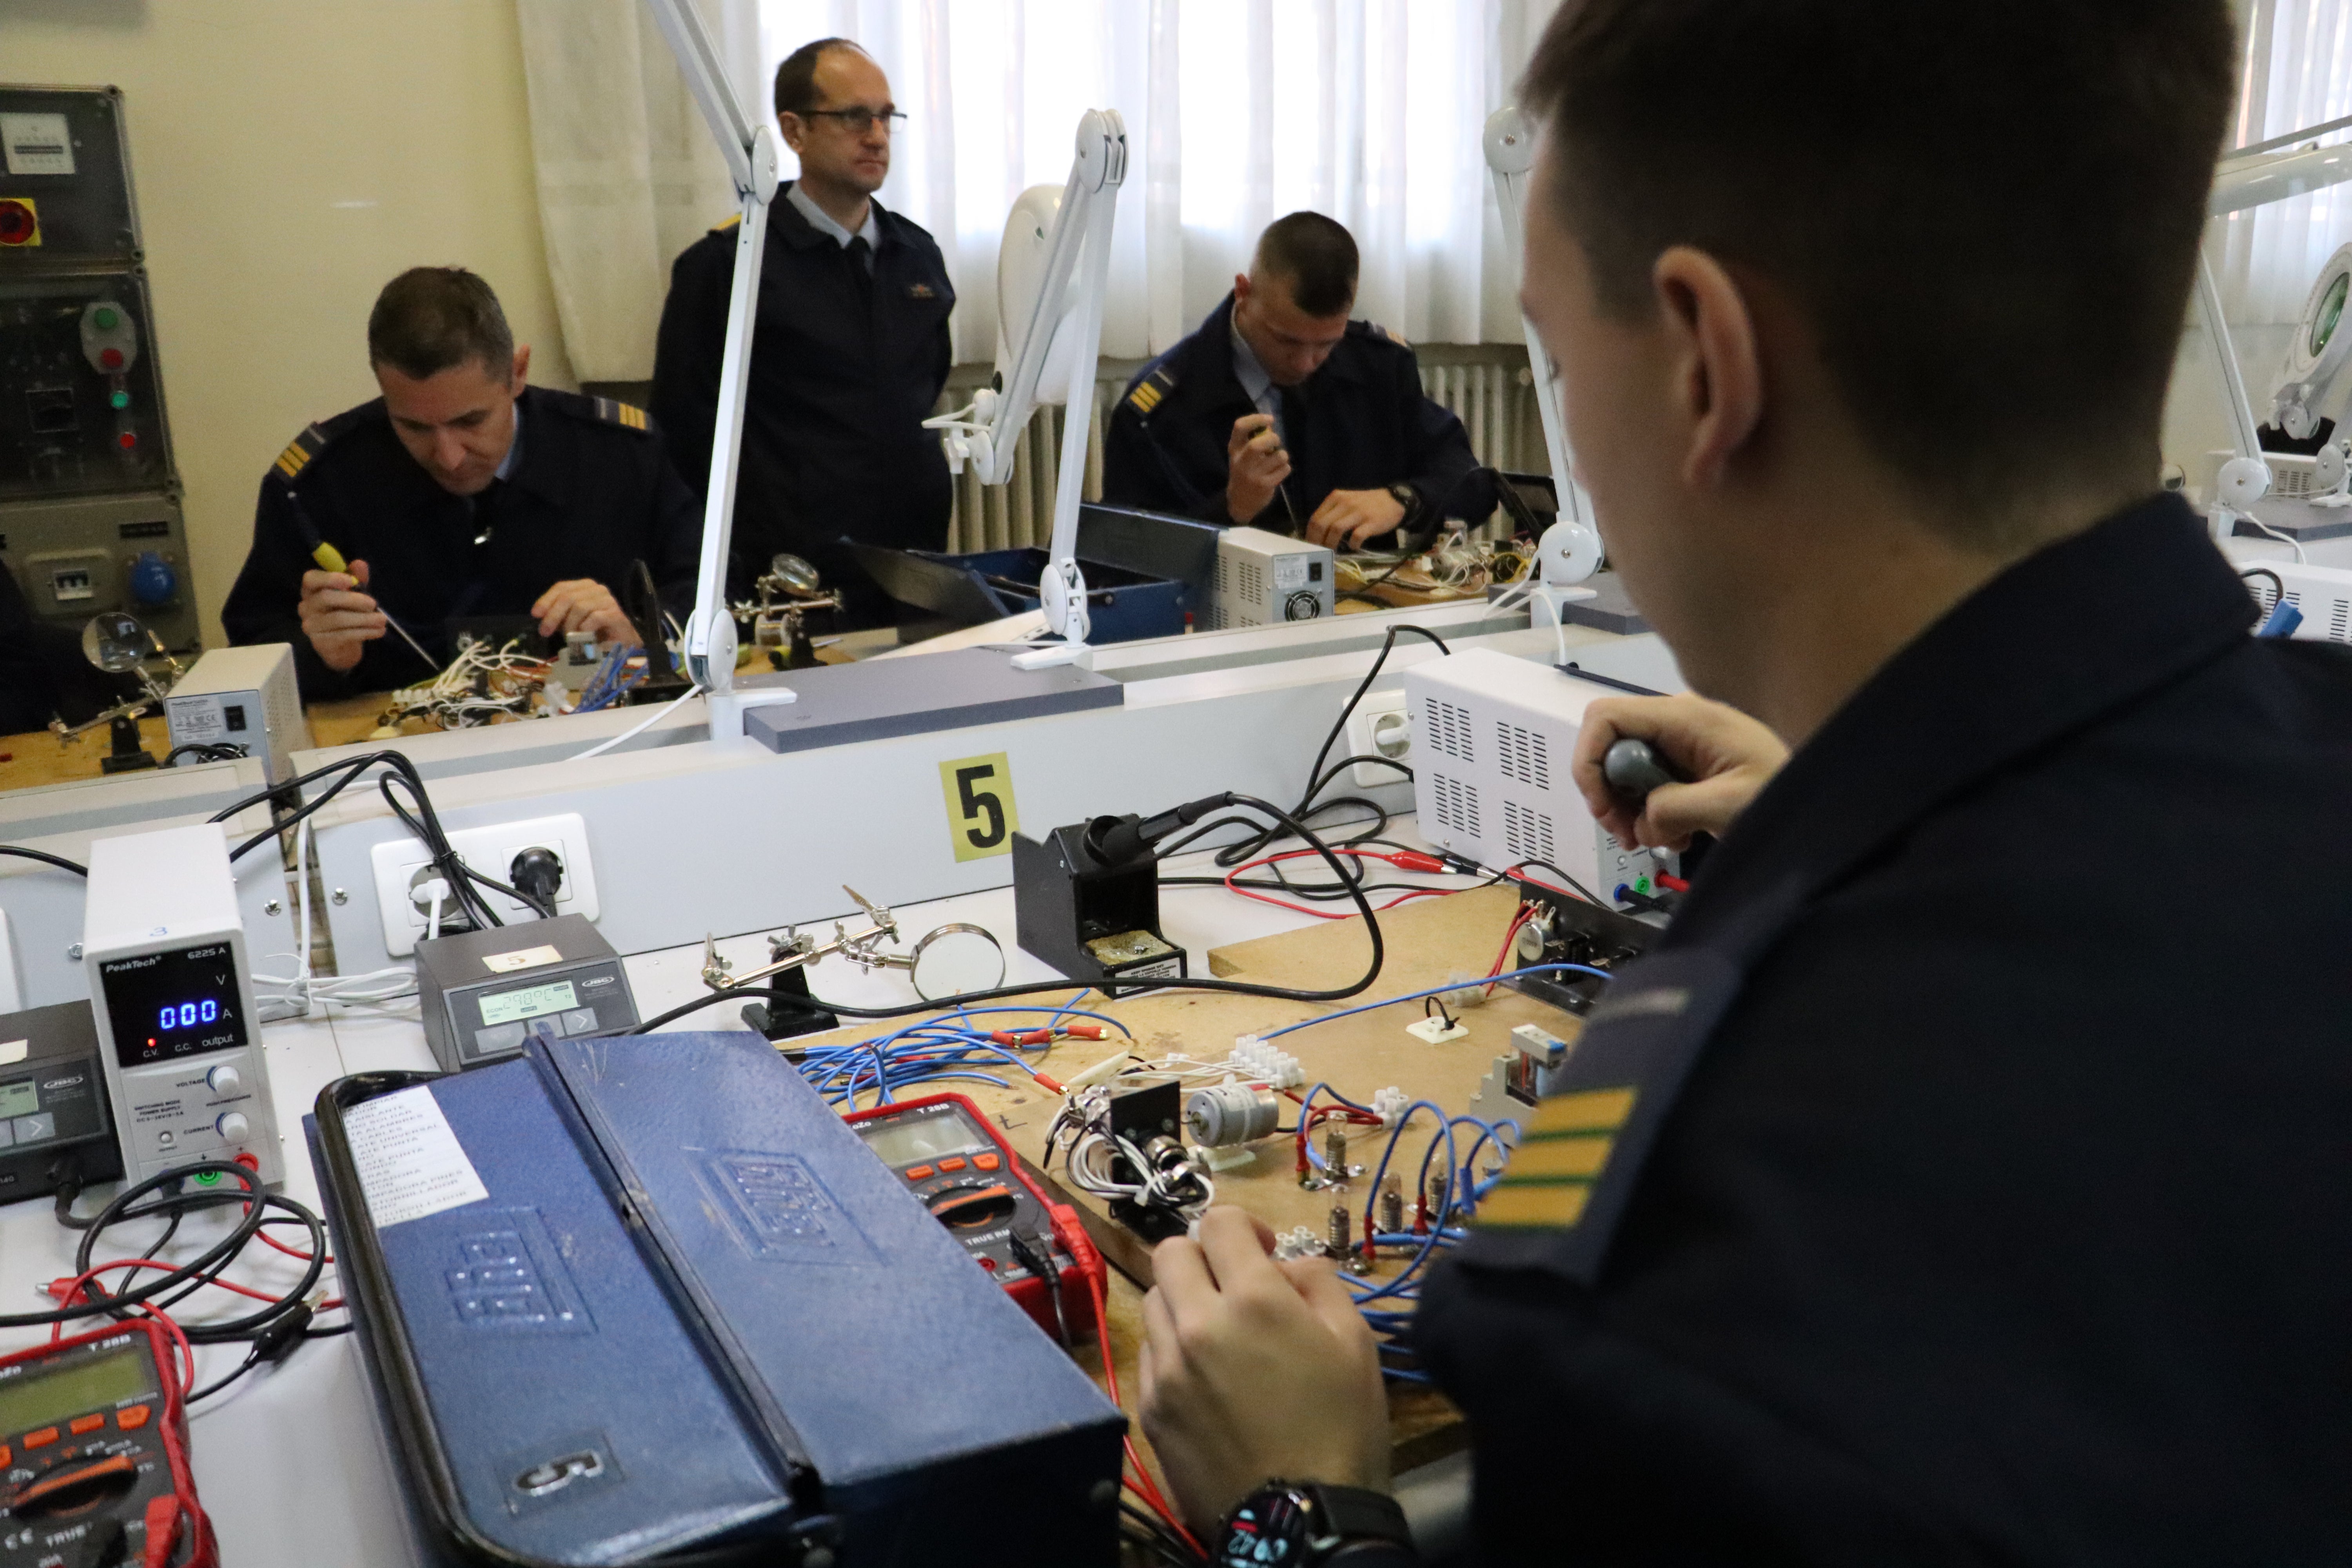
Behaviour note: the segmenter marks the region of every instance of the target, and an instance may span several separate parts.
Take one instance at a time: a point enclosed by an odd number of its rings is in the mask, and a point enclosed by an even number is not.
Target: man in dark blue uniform
[[[252,549],[222,611],[231,643],[291,643],[302,693],[311,700],[420,684],[452,657],[448,621],[533,616],[542,636],[586,630],[604,641],[636,644],[639,630],[617,599],[643,563],[667,611],[682,619],[693,605],[700,519],[642,410],[526,384],[530,348],[518,346],[488,283],[459,268],[418,268],[395,278],[381,294],[367,326],[371,363],[383,396],[302,431],[261,482]]]
[[[2237,58],[2226,0],[1998,0],[1917,14],[1862,0],[1586,0],[1561,9],[1537,51],[1520,101],[1547,121],[1528,206],[1526,306],[1562,375],[1570,435],[1630,592],[1705,700],[1595,703],[1580,728],[1574,772],[1591,806],[1622,837],[1653,844],[1722,831],[1669,931],[1596,1005],[1496,1183],[1481,1171],[1473,1234],[1428,1279],[1411,1344],[1470,1422],[1481,1563],[2170,1563],[2342,1562],[2351,1535],[2352,1139],[2352,669],[2337,647],[2250,638],[2250,595],[2180,500],[2155,494],[2159,428]],[[1274,1264],[1237,1211],[1211,1211],[1197,1240],[1163,1243],[1147,1310],[1145,1425],[1188,1515],[1205,1531],[1267,1479],[1376,1489],[1388,1468],[1379,1358],[1329,1270]],[[1620,733],[1646,738],[1696,781],[1621,802],[1599,765]],[[1349,1563],[1408,1561],[1393,1543]]]
[[[784,141],[800,158],[800,177],[781,188],[770,209],[740,459],[730,571],[745,585],[781,551],[803,556],[846,595],[851,620],[887,618],[887,604],[839,540],[901,548],[944,549],[953,496],[938,437],[925,429],[951,364],[949,318],[955,299],[940,250],[927,231],[872,200],[888,172],[895,110],[885,73],[851,41],[832,37],[801,47],[778,68],[774,100]],[[698,495],[707,487],[737,237],[731,223],[697,241],[677,258],[659,330],[652,411],[670,437],[681,475]]]
[[[1299,211],[1276,221],[1262,235],[1250,268],[1200,329],[1139,372],[1113,412],[1105,448],[1104,497],[1107,503],[1253,525],[1342,549],[1389,541],[1399,528],[1424,531],[1444,518],[1484,520],[1496,504],[1493,480],[1477,464],[1458,418],[1423,394],[1412,350],[1375,324],[1349,320],[1358,279],[1358,249],[1345,227],[1320,214]]]

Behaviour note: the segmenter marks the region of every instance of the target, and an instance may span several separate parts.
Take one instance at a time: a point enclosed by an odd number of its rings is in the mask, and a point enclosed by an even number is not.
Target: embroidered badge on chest
[[[934,289],[927,283],[916,282],[908,286],[908,297],[913,300],[932,300],[937,297]]]

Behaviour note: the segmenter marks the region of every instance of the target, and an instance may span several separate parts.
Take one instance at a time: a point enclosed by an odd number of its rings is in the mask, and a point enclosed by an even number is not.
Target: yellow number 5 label
[[[1008,760],[1004,752],[940,763],[940,768],[954,856],[959,862],[1009,854],[1013,834],[1019,826]]]

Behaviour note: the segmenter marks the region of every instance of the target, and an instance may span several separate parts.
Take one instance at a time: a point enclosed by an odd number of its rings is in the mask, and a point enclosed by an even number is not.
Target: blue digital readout
[[[186,1028],[215,1023],[219,1016],[219,1005],[216,999],[205,998],[200,1001],[183,1002],[175,1005],[167,1005],[161,1008],[158,1026],[163,1029]]]

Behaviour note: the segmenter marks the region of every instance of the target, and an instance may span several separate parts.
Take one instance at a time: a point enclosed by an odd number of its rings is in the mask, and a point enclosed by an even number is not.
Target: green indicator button
[[[93,319],[96,326],[102,331],[112,331],[119,323],[121,318],[115,310],[103,307],[95,311]]]
[[[125,409],[130,405],[131,398],[127,391],[116,390],[110,395],[110,405],[116,410]]]

